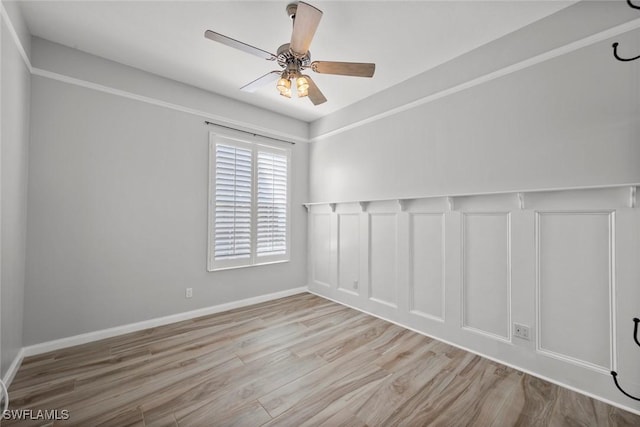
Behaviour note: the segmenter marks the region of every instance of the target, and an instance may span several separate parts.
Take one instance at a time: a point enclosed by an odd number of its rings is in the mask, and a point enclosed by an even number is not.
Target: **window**
[[[289,260],[289,167],[290,151],[286,149],[243,141],[211,133],[210,142],[209,236],[208,271],[263,264]]]

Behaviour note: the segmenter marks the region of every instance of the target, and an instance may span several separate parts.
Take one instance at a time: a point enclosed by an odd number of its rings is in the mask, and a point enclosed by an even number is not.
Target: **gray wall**
[[[311,151],[311,197],[314,202],[370,200],[403,197],[634,183],[640,182],[640,91],[638,85],[640,62],[620,63],[611,56],[611,44],[616,40],[629,52],[640,52],[640,31],[635,30],[437,100],[321,140],[313,145]]]
[[[202,117],[34,75],[32,82],[32,93],[27,272],[24,343],[28,345],[298,287],[306,285],[306,213],[302,203],[308,199],[308,145],[300,142],[293,147],[292,232],[291,262],[286,263],[210,273],[206,271],[207,240],[208,145],[210,128],[204,125]],[[185,299],[185,287],[193,287],[193,299]]]
[[[122,95],[142,100],[149,99],[160,101],[171,106],[179,106],[194,114],[202,114],[212,121],[221,122],[262,134],[301,141],[308,141],[308,123],[216,94],[109,60],[36,37],[31,38],[31,58],[35,75],[42,75],[74,81],[100,90],[104,88],[119,90]]]
[[[1,371],[3,378],[22,346],[23,322],[23,303],[25,280],[25,258],[28,161],[29,127],[30,74],[3,19],[0,24],[1,28],[1,80],[0,84],[1,118],[0,156],[1,160],[0,194],[1,206],[0,214],[1,222],[0,294],[1,308]]]

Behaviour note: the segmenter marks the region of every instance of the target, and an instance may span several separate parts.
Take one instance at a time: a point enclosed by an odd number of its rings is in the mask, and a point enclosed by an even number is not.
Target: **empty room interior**
[[[639,0],[371,1],[0,1],[0,386],[3,426],[432,426],[640,426],[640,4]]]

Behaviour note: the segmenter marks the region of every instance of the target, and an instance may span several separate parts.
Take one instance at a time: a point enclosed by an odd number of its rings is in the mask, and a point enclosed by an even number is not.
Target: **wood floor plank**
[[[344,408],[325,420],[323,424],[327,426],[338,427],[368,427],[368,425],[357,417],[352,412],[349,408]]]
[[[319,349],[315,352],[324,359],[330,362],[352,351],[357,348],[367,345],[381,336],[386,331],[391,328],[392,324],[378,319],[373,321],[372,321],[370,326],[354,335],[349,334],[340,340],[333,340],[329,345],[322,349]]]
[[[434,377],[449,363],[448,359],[431,352],[427,352],[413,363],[404,366],[385,379],[374,392],[353,403],[353,410],[356,416],[368,425],[381,425],[394,410],[402,405],[419,391],[422,386]]]
[[[375,362],[382,368],[391,372],[395,372],[400,370],[407,365],[414,363],[418,359],[433,354],[437,354],[434,348],[436,342],[426,337],[413,333],[411,334],[406,334],[400,338],[398,345],[384,351],[380,358]]]
[[[332,325],[339,324],[351,318],[356,316],[360,313],[347,307],[338,305],[330,305],[321,311],[316,312],[314,316],[310,316],[305,319],[301,319],[300,322],[306,326],[310,327],[320,323],[327,325]]]
[[[442,370],[415,394],[402,405],[391,413],[380,425],[391,426],[418,425],[429,425],[442,413],[446,412],[447,408],[458,398],[471,383],[470,381],[455,381],[456,375],[450,371]]]
[[[115,355],[138,348],[142,351],[147,351],[151,353],[157,353],[169,348],[174,347],[180,343],[188,344],[203,338],[213,335],[220,339],[225,339],[231,336],[239,336],[256,331],[264,330],[266,327],[258,318],[251,318],[241,321],[234,321],[216,322],[212,324],[196,321],[185,327],[178,329],[174,329],[167,333],[158,333],[153,336],[146,336],[142,339],[131,342],[120,342],[110,347],[110,352]]]
[[[99,388],[92,392],[97,394],[93,395],[88,392],[84,392],[90,397],[79,400],[79,404],[73,403],[69,406],[75,416],[88,420],[95,414],[117,410],[121,406],[134,404],[139,407],[143,402],[154,399],[160,402],[173,396],[181,394],[198,384],[207,383],[221,384],[228,380],[231,372],[244,366],[239,359],[234,358],[212,368],[199,364],[191,365],[187,371],[176,371],[173,375],[169,373],[164,373],[155,377],[133,378],[130,383],[134,384],[133,388],[123,387],[111,387],[106,394]]]
[[[366,345],[374,351],[383,352],[388,351],[400,345],[400,342],[405,338],[412,335],[418,335],[409,331],[409,330],[393,324],[390,324],[382,334]]]
[[[245,362],[257,359],[265,355],[284,349],[293,341],[310,333],[309,329],[305,326],[299,323],[290,323],[290,324],[275,326],[264,331],[261,331],[244,338],[236,340],[234,345],[233,352]]]
[[[201,347],[186,347],[174,352],[159,354],[96,370],[80,374],[75,377],[76,387],[80,390],[86,387],[92,388],[101,387],[107,388],[110,383],[121,380],[131,380],[133,374],[138,378],[157,376],[171,368],[180,369],[194,363],[208,363],[209,359],[214,364],[223,363],[235,357],[232,352],[228,351],[231,346],[217,343]]]
[[[124,369],[110,372],[107,374],[101,373],[96,377],[87,377],[75,378],[75,388],[72,393],[64,395],[46,395],[42,396],[35,394],[28,395],[28,406],[45,407],[46,404],[55,402],[59,405],[74,405],[83,406],[87,404],[95,404],[105,400],[112,400],[114,396],[122,395],[122,389],[130,392],[148,384],[154,384],[160,381],[180,380],[182,378],[189,378],[195,375],[203,375],[210,371],[214,371],[219,367],[228,369],[234,366],[244,366],[240,360],[232,354],[221,349],[217,351],[201,354],[192,354],[186,353],[176,354],[169,358],[163,358],[142,366],[137,366],[133,369]],[[17,400],[16,405],[22,403]]]
[[[344,321],[355,317],[354,310],[350,310],[350,312],[340,313],[334,319],[326,318],[321,322],[307,322],[308,315],[302,316],[297,324],[306,327],[290,334],[284,334],[278,337],[271,335],[268,341],[264,342],[246,344],[240,349],[234,349],[235,353],[245,362],[249,362],[268,354],[286,348],[291,348],[302,343],[308,344],[310,339],[317,339],[323,335],[333,337],[337,329],[344,327]],[[346,317],[344,314],[350,314]]]
[[[618,427],[633,426],[632,422],[638,422],[630,417],[624,416],[617,416],[620,410],[604,403],[566,389],[558,387],[557,400],[554,406],[549,425],[554,427],[569,426],[614,426]]]
[[[525,375],[521,384],[522,386],[515,391],[523,394],[523,406],[521,410],[519,423],[526,419],[527,421],[544,425],[550,425],[552,412],[557,399],[558,386],[532,376]]]
[[[147,351],[132,352],[122,356],[113,356],[107,352],[97,352],[92,355],[84,355],[79,357],[69,358],[65,358],[56,362],[52,362],[40,367],[27,369],[14,384],[17,387],[22,388],[62,379],[67,379],[83,373],[89,372],[106,367],[112,367],[128,360],[144,357],[148,355]]]
[[[233,410],[227,411],[222,415],[215,409],[209,406],[205,406],[193,411],[179,421],[178,426],[183,427],[221,426],[228,427],[233,427],[260,426],[272,419],[262,406],[256,401],[252,401],[244,405]]]
[[[94,426],[109,426],[132,427],[145,427],[144,419],[141,412],[138,408],[132,407],[125,411],[114,411],[114,414],[106,413],[99,417],[94,417],[91,422]]]
[[[496,411],[504,404],[496,398],[502,396],[512,387],[512,382],[506,381],[507,377],[497,364],[486,359],[480,359],[473,369],[459,376],[463,383],[470,383],[465,389],[451,404],[444,413],[438,415],[432,423],[435,426],[470,425],[483,426],[490,425],[496,417]]]
[[[145,422],[145,427],[178,427],[178,424],[173,413],[170,413],[162,417],[157,418],[154,420],[144,419]],[[144,418],[144,412],[142,417]]]
[[[293,406],[316,392],[327,388],[340,379],[349,376],[355,371],[372,364],[380,355],[364,347],[335,360],[323,367],[307,375],[301,377],[259,398],[260,403],[262,404],[272,417],[276,417],[288,410]]]
[[[354,394],[362,393],[371,390],[368,386],[377,384],[391,374],[371,363],[353,372],[349,376],[341,378],[326,387],[315,390],[311,395],[297,403],[291,408],[264,426],[290,426],[319,425],[325,422],[339,411],[346,407],[345,401]]]
[[[521,412],[524,405],[524,394],[519,390],[522,388],[522,384],[525,378],[525,374],[520,373],[520,375],[516,378],[514,383],[509,390],[504,400],[502,405],[496,412],[494,419],[490,425],[492,427],[527,425],[524,421],[525,417],[521,417]]]
[[[324,425],[334,427],[401,426],[640,426],[640,417],[390,323],[310,294],[293,296],[51,352],[25,359],[10,388],[10,409],[69,410],[70,420],[56,421],[54,425],[103,426],[287,426]],[[3,420],[3,426],[43,426],[43,421]]]
[[[11,402],[14,408],[24,408],[39,404],[42,402],[58,399],[63,395],[71,393],[75,390],[75,378],[63,378],[58,380],[42,383],[38,383],[22,388],[17,389],[11,393]]]
[[[174,413],[179,423],[192,412],[201,410],[204,406],[222,413],[233,409],[272,391],[284,385],[325,365],[325,361],[315,355],[300,357],[287,350],[248,364],[231,372],[228,380],[223,383],[215,383],[211,384],[204,382],[185,391],[172,399],[159,399],[155,396],[151,396],[141,404],[146,418],[152,419],[169,411]]]
[[[302,355],[314,354],[320,352],[326,351],[334,345],[336,341],[342,341],[357,336],[371,327],[371,322],[378,320],[363,314],[352,318],[342,324],[333,326],[323,330],[314,336],[302,342],[292,346],[291,350],[297,354]]]

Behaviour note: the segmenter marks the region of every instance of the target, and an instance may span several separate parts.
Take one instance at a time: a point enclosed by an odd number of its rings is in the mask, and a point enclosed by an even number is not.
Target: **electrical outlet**
[[[354,280],[353,283],[353,289],[358,289],[358,280]]]
[[[530,338],[530,327],[522,324],[514,323],[513,326],[513,335],[522,339],[529,340]]]
[[[193,289],[191,288],[186,288],[185,294],[185,298],[192,298],[193,296]]]

